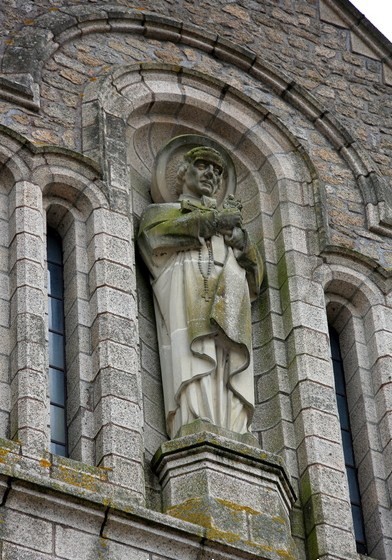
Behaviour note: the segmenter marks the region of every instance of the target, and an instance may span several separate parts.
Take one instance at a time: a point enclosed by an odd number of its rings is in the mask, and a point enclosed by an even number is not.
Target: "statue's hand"
[[[217,219],[217,231],[223,235],[231,236],[234,229],[237,228],[241,228],[242,223],[242,219],[240,211],[236,209],[230,208],[225,208],[219,212]]]
[[[219,215],[215,209],[213,210],[206,210],[202,211],[198,210],[191,213],[191,216],[196,216],[199,221],[199,232],[200,236],[206,239],[210,238],[217,233],[218,225],[217,215]]]
[[[226,234],[224,238],[226,244],[234,249],[239,249],[237,250],[243,251],[245,247],[247,238],[246,233],[239,227],[235,227],[230,234]]]

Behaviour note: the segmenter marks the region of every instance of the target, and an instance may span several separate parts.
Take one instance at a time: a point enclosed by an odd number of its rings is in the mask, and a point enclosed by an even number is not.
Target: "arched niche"
[[[194,133],[208,136],[221,144],[231,153],[236,167],[238,181],[237,196],[243,201],[245,222],[257,238],[262,213],[273,214],[280,200],[275,187],[293,201],[304,193],[304,185],[310,185],[311,194],[304,204],[317,204],[320,199],[316,172],[300,142],[268,111],[225,83],[197,72],[169,65],[151,63],[120,68],[99,82],[91,83],[86,89],[83,110],[83,152],[100,161],[111,193],[131,187],[133,202],[132,212],[138,217],[149,199],[151,172],[156,155],[161,147],[170,139],[181,134]],[[316,226],[323,230],[322,219]],[[321,216],[323,211],[319,207],[317,215]]]
[[[315,272],[314,276],[325,292],[325,306],[328,323],[338,335],[345,380],[349,420],[362,505],[368,552],[372,556],[380,551],[384,555],[389,545],[382,532],[381,522],[383,518],[390,519],[390,509],[385,507],[383,496],[388,490],[388,473],[391,468],[391,462],[387,451],[390,438],[384,429],[385,421],[391,406],[391,400],[388,395],[389,375],[391,361],[390,350],[391,340],[388,324],[389,309],[388,304],[388,294],[390,290],[390,276],[373,262],[358,255],[336,251],[326,255],[325,261]],[[342,500],[348,499],[349,493],[343,484],[339,490]],[[326,375],[323,382],[327,384],[332,381]],[[331,410],[337,410],[335,403]],[[337,429],[335,436],[340,434]]]
[[[253,307],[255,372],[256,379],[267,371],[276,376],[276,339],[284,337],[279,315],[279,267],[286,254],[295,248],[308,258],[308,237],[312,239],[312,250],[318,251],[325,227],[317,174],[300,142],[268,111],[227,84],[200,73],[169,65],[145,64],[120,68],[100,81],[91,83],[85,91],[83,113],[83,153],[101,162],[112,207],[127,195],[131,202],[130,213],[136,237],[139,219],[144,209],[151,203],[150,190],[152,170],[157,153],[171,138],[188,133],[207,136],[221,144],[232,155],[238,178],[237,197],[242,200],[245,225],[251,237],[259,246],[266,264],[266,276],[260,297]],[[139,307],[138,321],[145,418],[144,434],[147,463],[162,442],[166,438],[152,300],[146,272],[139,262],[139,275],[134,288]],[[159,491],[147,464],[146,474],[151,506],[159,508]],[[264,428],[262,416],[256,412],[255,431],[261,434]],[[281,444],[277,452],[286,446],[285,435],[282,429]],[[295,466],[290,464],[291,472],[295,473]]]

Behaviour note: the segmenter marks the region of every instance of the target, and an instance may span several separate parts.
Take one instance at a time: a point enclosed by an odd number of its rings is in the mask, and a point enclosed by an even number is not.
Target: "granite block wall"
[[[279,551],[258,548],[248,538],[234,541],[209,527],[181,521],[162,513],[161,487],[150,462],[160,446],[167,440],[152,298],[147,272],[135,251],[135,237],[142,212],[151,201],[149,192],[154,157],[167,140],[179,134],[204,134],[219,142],[233,155],[246,227],[264,257],[266,273],[261,293],[252,309],[256,399],[253,433],[262,449],[283,459],[297,498],[290,517],[296,559],[357,559],[329,348],[328,323],[339,333],[347,385],[350,416],[369,555],[376,560],[392,558],[392,378],[392,274],[391,120],[392,90],[391,44],[345,0],[181,1],[100,2],[5,0],[0,8],[0,303],[0,414],[2,502],[0,506],[0,558],[109,558],[162,559],[279,558]],[[49,422],[45,240],[47,224],[63,237],[68,385],[67,417],[70,459],[61,459],[49,453]]]

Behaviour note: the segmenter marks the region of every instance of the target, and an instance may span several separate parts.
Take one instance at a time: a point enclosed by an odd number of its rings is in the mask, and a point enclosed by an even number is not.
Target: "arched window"
[[[48,318],[49,340],[49,383],[51,451],[57,455],[68,456],[66,417],[66,383],[65,350],[64,305],[63,260],[62,244],[60,236],[54,230],[48,229],[47,236],[48,295]]]
[[[335,329],[329,326],[329,332],[331,348],[331,354],[334,374],[336,397],[340,423],[342,440],[346,471],[348,482],[349,493],[357,551],[363,554],[367,554],[367,549],[362,509],[357,470],[354,454],[352,433],[351,430],[344,371],[339,340],[339,335]]]

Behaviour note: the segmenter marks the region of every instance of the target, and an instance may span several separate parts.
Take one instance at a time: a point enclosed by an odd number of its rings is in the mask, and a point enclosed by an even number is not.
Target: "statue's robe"
[[[168,436],[174,437],[181,426],[200,418],[232,431],[244,433],[249,430],[254,408],[254,385],[252,359],[252,342],[250,301],[257,296],[262,277],[262,261],[256,247],[246,238],[244,251],[233,249],[225,243],[222,235],[213,235],[208,241],[201,236],[201,213],[210,212],[200,201],[184,200],[177,203],[151,204],[143,214],[138,237],[139,248],[152,277]]]

